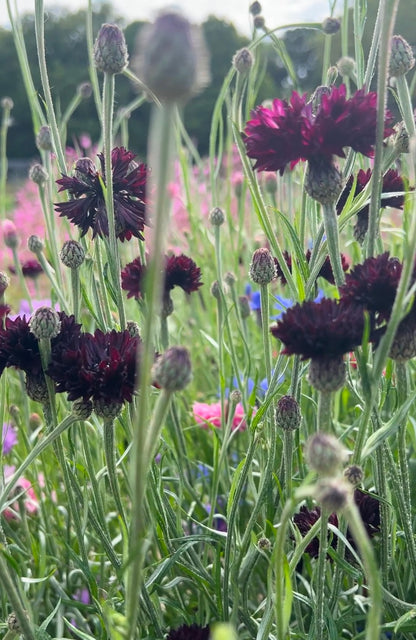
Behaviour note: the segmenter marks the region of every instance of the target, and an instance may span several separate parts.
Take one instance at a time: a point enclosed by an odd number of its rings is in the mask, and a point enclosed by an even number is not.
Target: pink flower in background
[[[37,513],[39,507],[39,503],[30,481],[23,477],[21,477],[16,484],[10,497],[19,496],[19,500],[22,498],[26,512],[30,515],[33,515]],[[19,501],[17,500],[11,504],[10,507],[5,509],[3,513],[4,517],[8,520],[19,520]],[[7,484],[15,472],[15,466],[4,465],[3,469],[4,477],[4,482]]]
[[[208,428],[208,423],[218,428],[221,426],[221,403],[218,402],[210,404],[199,402],[195,402],[192,407],[194,419],[196,420],[197,424],[205,428]],[[245,415],[244,409],[242,404],[238,403],[235,409],[232,425],[232,430],[240,429],[243,430],[246,428]],[[227,412],[227,404],[226,406],[226,414]]]
[[[16,430],[12,424],[5,422],[2,427],[2,451],[3,455],[7,455],[17,443],[18,439],[17,438],[17,434]]]

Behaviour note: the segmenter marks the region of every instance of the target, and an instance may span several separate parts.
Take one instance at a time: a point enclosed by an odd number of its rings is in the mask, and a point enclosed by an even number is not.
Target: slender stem
[[[103,132],[104,154],[105,178],[105,199],[108,222],[109,244],[108,260],[118,307],[119,318],[121,330],[126,329],[126,321],[123,297],[121,287],[120,262],[119,252],[116,233],[116,225],[114,204],[113,181],[112,152],[112,135],[115,81],[114,80],[114,74],[104,73],[103,92]]]
[[[371,596],[371,603],[366,620],[366,640],[379,640],[380,636],[380,624],[382,612],[382,583],[380,577],[375,554],[364,525],[361,518],[360,513],[352,498],[351,497],[344,512],[350,530],[362,558],[366,572],[368,584]]]
[[[345,282],[345,275],[343,270],[339,245],[339,236],[337,216],[335,207],[335,203],[327,205],[322,205],[323,217],[329,255],[336,285],[339,287]]]
[[[126,518],[124,508],[121,499],[117,475],[115,459],[114,436],[114,419],[104,419],[104,448],[109,482],[115,503],[124,524],[126,523]]]
[[[263,347],[264,353],[266,377],[269,385],[271,381],[271,358],[270,337],[269,320],[270,316],[269,307],[269,289],[268,285],[262,284],[260,287],[260,292],[262,327]]]
[[[325,579],[328,545],[328,521],[329,513],[323,507],[321,511],[320,522],[319,553],[317,569],[317,578],[315,590],[317,602],[316,601],[315,618],[315,636],[316,640],[322,640],[326,635],[326,627],[324,621],[325,587]]]
[[[290,430],[283,430],[283,448],[284,470],[284,474],[285,482],[284,486],[287,498],[290,499],[292,491],[292,480],[293,442],[293,432]]]
[[[318,404],[317,431],[329,432],[331,423],[331,416],[332,392],[319,391]]]
[[[385,124],[385,119],[387,95],[387,81],[390,53],[390,44],[394,26],[399,0],[381,0],[380,4],[381,26],[381,35],[379,51],[377,87],[377,111],[376,140],[374,162],[372,173],[372,185],[368,229],[366,234],[365,245],[366,257],[374,256],[376,241],[379,234],[379,220],[380,200],[382,185],[382,174],[383,144]]]
[[[138,595],[142,579],[142,567],[144,559],[144,547],[145,533],[144,510],[145,490],[147,479],[146,469],[148,463],[144,457],[144,452],[149,444],[149,430],[145,428],[148,422],[149,387],[151,380],[150,371],[154,356],[154,319],[160,310],[162,296],[163,260],[165,240],[169,219],[169,203],[167,188],[171,168],[175,137],[174,124],[174,104],[164,104],[160,108],[154,107],[149,142],[150,165],[152,166],[152,175],[155,182],[154,189],[155,196],[152,208],[153,219],[152,252],[145,281],[145,288],[147,305],[143,328],[143,348],[140,354],[140,363],[138,380],[139,400],[134,423],[131,464],[131,483],[133,499],[129,535],[129,556],[130,562],[126,592],[126,615],[129,622],[129,628],[126,637],[131,640],[135,639],[138,608]]]
[[[21,632],[25,640],[35,640],[35,636],[25,610],[22,605],[20,596],[14,584],[9,572],[8,565],[3,556],[3,551],[0,547],[0,582],[17,618],[21,628]]]
[[[407,76],[403,75],[396,78],[396,84],[399,101],[399,105],[402,113],[405,126],[410,138],[416,135],[415,118],[413,110],[412,102],[406,77]]]
[[[0,133],[0,219],[3,220],[5,216],[6,208],[6,186],[8,169],[7,150],[7,134],[10,123],[10,118],[11,106],[7,104],[6,105],[3,99],[3,112]]]
[[[50,128],[59,168],[60,172],[66,174],[66,164],[55,114],[49,82],[46,62],[45,47],[44,20],[44,4],[43,0],[35,0],[35,29],[38,58],[40,75],[43,89]]]

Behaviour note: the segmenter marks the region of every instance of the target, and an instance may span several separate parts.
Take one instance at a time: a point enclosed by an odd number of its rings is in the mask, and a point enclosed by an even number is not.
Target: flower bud
[[[391,54],[389,72],[391,76],[396,77],[404,75],[413,68],[415,61],[412,49],[408,42],[400,35],[394,35],[391,40]]]
[[[396,133],[394,139],[394,147],[397,153],[409,153],[409,135],[406,127],[403,121],[400,121],[395,127]]]
[[[219,300],[221,297],[221,291],[220,286],[218,281],[214,281],[211,286],[210,291],[212,296],[215,298]]]
[[[209,74],[206,49],[200,30],[193,26],[180,14],[172,11],[160,14],[154,24],[142,30],[140,41],[141,53],[138,60],[139,72],[144,82],[156,95],[161,100],[167,102],[184,102],[191,96],[208,84]]]
[[[60,254],[60,258],[62,262],[65,266],[70,268],[75,269],[79,268],[84,261],[85,257],[85,251],[82,246],[78,241],[70,240],[66,241],[62,247]]]
[[[3,220],[2,227],[4,243],[8,248],[15,249],[19,246],[19,239],[17,233],[17,229],[14,223],[10,220]]]
[[[352,493],[352,487],[346,483],[341,479],[335,478],[333,479],[327,479],[320,481],[316,487],[316,499],[327,512],[332,513],[341,511],[346,505]]]
[[[128,56],[127,47],[123,32],[117,25],[111,24],[103,24],[100,29],[94,45],[94,60],[96,68],[105,73],[112,75],[120,73],[125,69],[128,63]]]
[[[264,30],[265,28],[265,20],[263,16],[261,15],[256,15],[255,17],[254,15],[253,23],[254,27],[259,30]]]
[[[29,419],[29,426],[32,431],[33,431],[39,428],[42,424],[42,420],[39,414],[34,412],[30,414]]]
[[[209,220],[212,226],[220,226],[224,223],[225,219],[225,215],[223,211],[220,207],[216,207],[211,210],[211,211],[209,215]]]
[[[93,408],[93,403],[89,400],[77,399],[79,400],[74,401],[72,405],[72,414],[81,420],[87,420],[91,415]]]
[[[250,305],[249,300],[247,296],[240,296],[238,299],[238,303],[240,311],[241,317],[243,319],[247,319],[250,315]]]
[[[301,419],[301,415],[299,405],[293,396],[287,395],[283,395],[276,404],[274,416],[276,425],[286,431],[292,431],[297,429],[300,427]]]
[[[309,196],[321,204],[326,205],[335,203],[341,192],[343,186],[341,172],[330,162],[316,160],[307,162],[307,168],[305,180],[305,189]]]
[[[157,359],[153,366],[152,371],[153,378],[157,385],[170,392],[182,390],[188,385],[192,377],[192,372],[189,352],[185,347],[173,346],[168,349],[160,356]]]
[[[234,286],[234,285],[236,281],[236,277],[234,273],[230,271],[227,271],[224,276],[224,281],[227,286],[230,287]]]
[[[237,389],[233,389],[230,394],[229,398],[231,403],[236,406],[238,404],[242,401],[242,396],[241,391]]]
[[[0,271],[0,298],[4,293],[8,287],[10,283],[10,279],[6,272]]]
[[[258,544],[258,549],[262,551],[270,551],[271,547],[271,543],[269,539],[265,537],[261,537],[258,541],[257,546]]]
[[[140,337],[140,331],[138,323],[133,321],[128,321],[127,323],[127,327],[126,327],[131,337],[136,337],[136,336]]]
[[[91,97],[92,93],[92,86],[90,82],[83,82],[85,83],[81,83],[77,88],[77,91],[79,95],[82,99],[88,99]]]
[[[341,76],[351,78],[355,78],[356,68],[356,63],[354,59],[348,56],[342,56],[336,64],[338,70]]]
[[[338,71],[337,67],[334,65],[330,67],[329,67],[327,71],[326,78],[326,84],[329,88],[330,87],[335,84],[336,81],[338,77]]]
[[[245,47],[236,52],[233,58],[232,63],[237,72],[243,75],[247,75],[251,69],[254,63],[254,57],[251,51],[246,47]]]
[[[49,402],[49,396],[47,387],[45,379],[42,373],[39,375],[27,375],[25,383],[27,393],[30,399],[36,402],[41,402],[39,403],[45,404]]]
[[[61,322],[58,314],[52,307],[42,306],[35,310],[30,319],[29,324],[30,331],[38,340],[45,339],[51,339],[55,337],[59,334],[61,326]]]
[[[253,254],[252,261],[249,270],[249,275],[252,281],[256,283],[256,284],[265,285],[269,284],[272,280],[276,278],[276,265],[273,257],[268,248],[258,248]]]
[[[12,612],[8,615],[7,620],[7,626],[9,630],[17,634],[22,632],[22,628],[20,623],[15,612]],[[25,615],[28,620],[28,616],[26,611],[25,610]]]
[[[255,1],[251,3],[249,7],[249,12],[252,14],[250,15],[256,16],[260,14],[262,10],[262,7],[260,3],[256,0]]]
[[[104,398],[98,397],[100,398],[94,398],[93,403],[93,409],[97,415],[105,420],[114,420],[120,413],[122,409],[123,404],[115,401],[110,401]]]
[[[44,167],[40,163],[35,163],[30,167],[28,176],[33,182],[39,186],[42,186],[48,179],[48,174]]]
[[[40,129],[36,136],[36,143],[37,147],[41,150],[50,151],[53,149],[51,133],[50,127],[47,125],[43,125]]]
[[[357,465],[351,465],[346,467],[344,471],[344,477],[349,483],[355,487],[359,485],[363,481],[364,475],[363,469]]]
[[[333,35],[337,33],[340,29],[341,24],[339,19],[331,17],[327,17],[322,23],[321,27],[322,29],[326,35]]]
[[[10,111],[13,109],[14,105],[14,103],[11,97],[6,96],[1,99],[1,107],[5,110]]]
[[[312,358],[309,365],[308,380],[313,387],[319,391],[324,392],[330,392],[339,390],[345,384],[346,374],[346,366],[342,355],[335,357],[330,357]]]
[[[32,252],[36,254],[38,254],[42,252],[44,248],[44,243],[39,236],[35,235],[31,235],[28,240],[28,249]]]
[[[330,476],[336,474],[343,465],[348,460],[348,451],[333,435],[322,432],[318,432],[309,438],[306,444],[305,455],[308,466],[321,475]]]

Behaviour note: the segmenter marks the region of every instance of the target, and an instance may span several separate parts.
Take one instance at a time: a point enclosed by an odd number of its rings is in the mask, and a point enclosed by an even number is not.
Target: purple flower
[[[80,158],[75,165],[74,177],[64,175],[56,182],[60,187],[59,192],[68,191],[72,199],[66,202],[56,203],[54,208],[59,212],[61,217],[66,217],[81,229],[81,236],[85,235],[90,227],[93,232],[93,238],[97,235],[101,237],[109,235],[107,212],[102,185],[105,181],[104,162],[103,154],[98,154],[101,167],[101,172],[97,170],[95,164],[88,158]],[[113,191],[116,235],[121,241],[128,240],[133,236],[143,240],[142,232],[145,224],[145,214],[147,169],[145,164],[133,161],[136,155],[122,147],[117,147],[112,150]]]
[[[334,155],[345,157],[344,148],[349,147],[367,156],[372,156],[376,129],[376,92],[366,93],[364,89],[358,90],[351,98],[347,99],[345,85],[338,87],[332,87],[328,93],[322,93],[317,109],[306,99],[306,95],[300,96],[293,91],[290,101],[275,99],[270,109],[260,106],[253,111],[243,134],[243,138],[248,156],[256,161],[254,167],[259,171],[279,171],[281,176],[288,164],[291,169],[301,160],[311,160],[317,163],[324,161],[331,162]],[[389,127],[391,116],[387,114],[386,118],[385,137],[393,131]]]
[[[15,427],[10,423],[3,423],[2,432],[2,449],[3,455],[7,455],[17,443],[18,439],[17,438],[17,433]]]

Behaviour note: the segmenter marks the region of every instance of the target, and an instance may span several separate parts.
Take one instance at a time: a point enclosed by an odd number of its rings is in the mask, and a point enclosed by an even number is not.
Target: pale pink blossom
[[[22,498],[26,512],[30,515],[33,515],[37,513],[39,507],[39,503],[31,483],[27,478],[20,477],[12,491],[12,495],[19,496],[19,499],[12,503],[9,507],[4,510],[3,515],[8,520],[19,520],[19,500]],[[7,483],[12,477],[15,471],[15,466],[9,465],[4,465],[3,469],[4,477],[4,482]]]
[[[193,405],[193,415],[197,424],[205,428],[209,428],[209,424],[218,428],[221,426],[221,403],[219,402],[209,404],[200,402],[195,402]],[[245,413],[243,405],[239,402],[236,406],[232,422],[232,430],[240,429],[243,430],[246,428]],[[227,404],[226,406],[226,413],[227,411]]]

